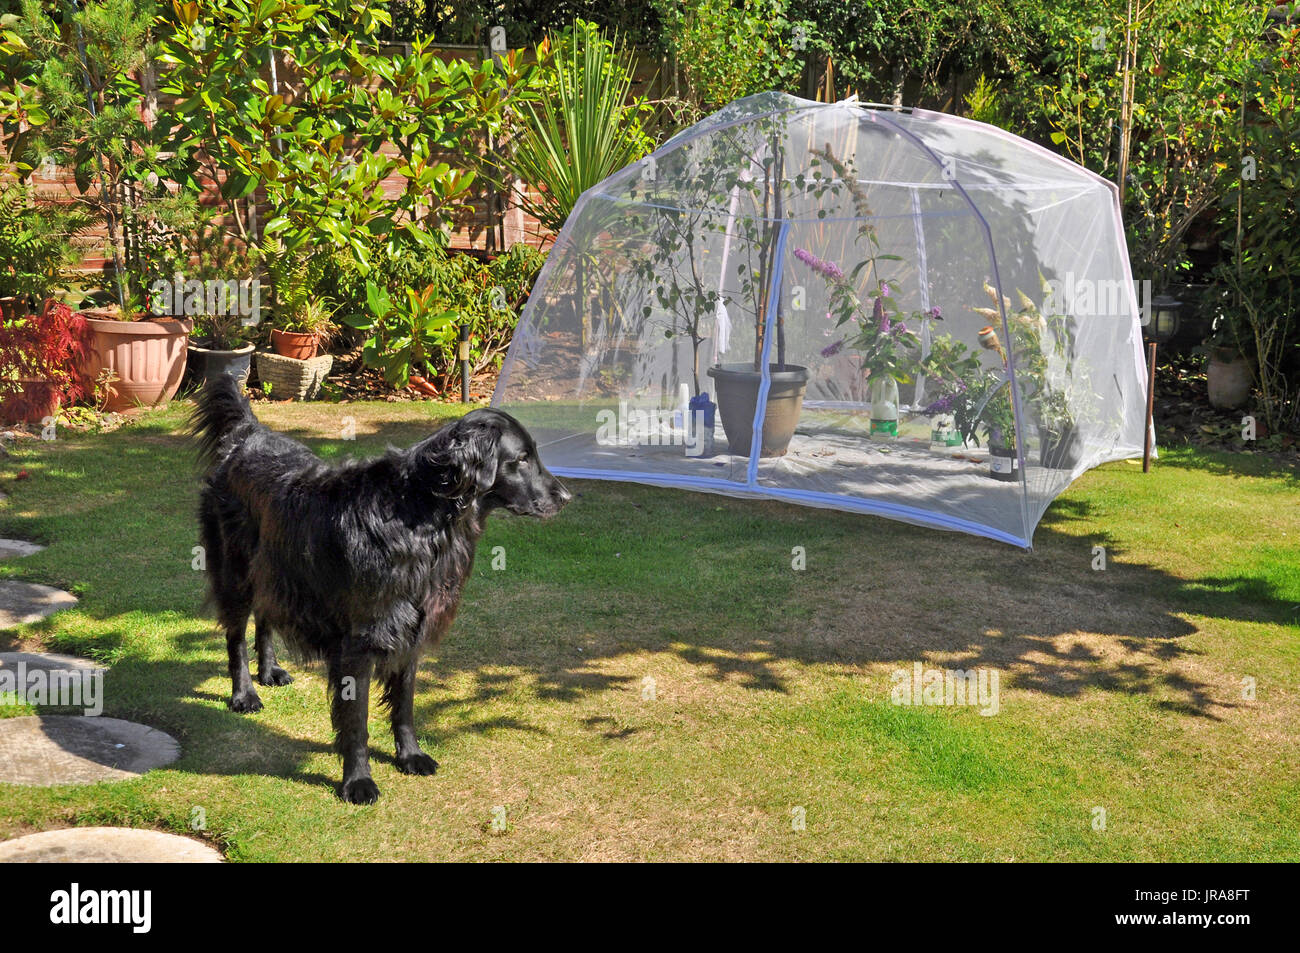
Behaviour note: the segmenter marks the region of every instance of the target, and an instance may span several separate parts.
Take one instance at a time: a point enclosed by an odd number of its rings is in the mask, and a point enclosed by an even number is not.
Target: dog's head
[[[572,498],[570,493],[543,465],[534,442],[524,427],[508,414],[494,409],[474,410],[454,423],[445,427],[415,449],[421,483],[437,495],[452,498],[478,500],[484,510],[502,507],[518,515],[548,517],[557,513]]]

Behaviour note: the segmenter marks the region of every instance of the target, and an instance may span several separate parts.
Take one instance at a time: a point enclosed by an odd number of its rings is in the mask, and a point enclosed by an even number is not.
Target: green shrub
[[[442,250],[426,251],[410,245],[372,256],[372,270],[365,276],[353,269],[343,269],[336,277],[335,289],[340,306],[340,321],[366,335],[363,356],[368,365],[382,369],[390,383],[403,386],[412,373],[439,379],[446,388],[459,369],[458,346],[460,327],[470,324],[470,363],[474,373],[499,364],[512,336],[522,308],[544,260],[544,253],[530,246],[519,244],[486,264],[471,254]]]
[[[0,297],[25,296],[34,309],[40,302],[65,289],[70,276],[68,271],[81,258],[71,239],[89,225],[90,217],[79,209],[63,209],[48,204],[37,207],[33,202],[33,190],[27,185],[12,182],[0,184]]]

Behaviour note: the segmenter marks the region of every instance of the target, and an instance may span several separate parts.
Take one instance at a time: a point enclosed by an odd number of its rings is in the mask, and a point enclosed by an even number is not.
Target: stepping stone
[[[103,674],[108,667],[87,659],[61,654],[13,651],[0,653],[0,699],[11,700],[17,695],[17,701],[36,706],[57,706],[81,708],[83,715],[98,716],[103,710]]]
[[[27,671],[61,672],[65,671],[88,672],[105,670],[108,666],[83,658],[63,654],[14,651],[0,652],[0,669],[16,669],[21,662]]]
[[[51,715],[0,719],[0,783],[33,786],[80,784],[129,779],[177,760],[181,750],[175,739],[163,732],[138,724],[114,718]]]
[[[0,630],[13,628],[18,625],[37,621],[53,613],[76,604],[78,600],[69,593],[48,586],[11,580],[0,580]]]
[[[47,548],[41,545],[22,540],[14,539],[0,538],[0,560],[23,557],[39,552]]]
[[[147,829],[100,827],[77,827],[43,832],[0,842],[0,862],[57,863],[220,863],[223,859],[221,854],[210,846],[189,838]]]

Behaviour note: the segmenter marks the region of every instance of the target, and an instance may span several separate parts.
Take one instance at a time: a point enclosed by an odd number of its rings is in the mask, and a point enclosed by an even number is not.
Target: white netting
[[[1140,320],[1113,186],[1067,160],[992,127],[940,114],[875,110],[851,101],[826,105],[769,92],[731,104],[584,194],[558,238],[519,324],[493,402],[532,429],[548,467],[565,476],[628,480],[870,512],[1027,545],[1046,506],[1082,471],[1104,461],[1142,453],[1146,369],[1141,358]]]

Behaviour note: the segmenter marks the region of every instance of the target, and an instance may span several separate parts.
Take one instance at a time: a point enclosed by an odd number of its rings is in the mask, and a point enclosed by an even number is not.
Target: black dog
[[[368,693],[372,676],[381,681],[394,732],[397,768],[408,774],[433,775],[438,764],[419,748],[412,719],[416,670],[423,646],[436,644],[452,623],[487,515],[498,506],[520,515],[546,517],[556,514],[572,496],[541,464],[533,440],[516,420],[497,410],[475,410],[410,448],[364,462],[327,465],[298,442],[259,425],[233,380],[223,374],[200,394],[192,425],[207,472],[201,495],[200,518],[212,599],[226,633],[234,712],[257,712],[263,706],[250,677],[245,631],[250,612],[255,616],[259,681],[264,685],[285,685],[291,678],[276,663],[270,635],[277,630],[298,653],[327,661],[333,728],[343,763],[342,799],[352,803],[374,803],[380,794],[370,775],[367,741]]]

